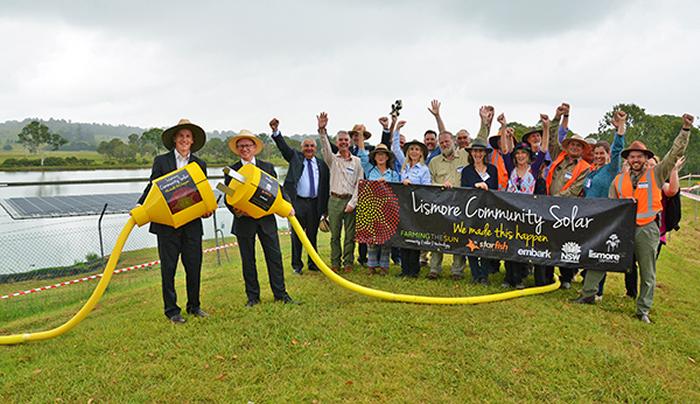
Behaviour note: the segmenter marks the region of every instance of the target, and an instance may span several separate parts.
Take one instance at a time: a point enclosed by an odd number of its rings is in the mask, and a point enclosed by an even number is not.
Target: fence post
[[[106,210],[108,203],[105,203],[99,218],[98,221],[98,226],[99,238],[100,246],[101,258],[104,262],[104,250],[103,243],[102,228],[101,223],[102,225],[102,220]]]

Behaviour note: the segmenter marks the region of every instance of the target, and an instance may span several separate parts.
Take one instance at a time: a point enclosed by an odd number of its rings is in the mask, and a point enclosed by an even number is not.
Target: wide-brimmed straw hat
[[[642,142],[638,140],[634,140],[629,146],[629,147],[621,152],[621,158],[626,159],[631,151],[636,151],[643,152],[647,157],[649,159],[654,157],[654,153],[647,149],[646,145]]]
[[[473,140],[469,147],[465,148],[464,150],[468,152],[472,150],[478,149],[483,150],[488,154],[492,152],[494,150],[489,148],[485,141],[479,138]]]
[[[587,153],[592,147],[592,145],[587,142],[584,138],[577,134],[573,133],[571,133],[571,135],[562,141],[561,145],[564,150],[568,147],[569,143],[573,142],[577,142],[581,144],[584,150],[584,153]]]
[[[161,139],[163,144],[167,150],[173,150],[175,147],[175,135],[182,129],[187,129],[191,131],[193,138],[193,143],[190,150],[191,152],[195,152],[201,149],[206,142],[206,135],[203,129],[199,126],[192,123],[187,119],[180,119],[177,125],[174,126],[163,131]]]
[[[404,155],[405,155],[407,159],[408,157],[407,153],[410,146],[414,145],[419,146],[422,151],[424,159],[425,160],[426,160],[428,155],[428,151],[427,146],[423,143],[417,140],[413,140],[404,144],[403,149]]]
[[[256,150],[255,155],[259,154],[262,150],[264,146],[263,142],[254,134],[248,130],[243,129],[236,135],[231,138],[228,142],[228,146],[231,151],[236,155],[240,155],[240,154],[236,146],[238,141],[242,139],[249,139],[253,141],[256,146]]]
[[[369,154],[369,159],[372,164],[376,165],[375,159],[375,155],[379,152],[384,153],[388,156],[387,167],[393,167],[393,162],[395,158],[394,153],[384,144],[378,144]]]
[[[352,129],[348,132],[351,137],[355,134],[362,134],[365,140],[370,138],[371,137],[371,133],[367,131],[366,132],[366,127],[362,124],[355,124]]]

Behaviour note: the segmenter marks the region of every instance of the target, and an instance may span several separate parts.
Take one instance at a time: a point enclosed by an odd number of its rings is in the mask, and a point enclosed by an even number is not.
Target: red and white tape
[[[20,291],[7,295],[0,296],[0,300],[21,296],[66,286],[101,278],[104,275],[101,273],[81,278],[62,282],[37,288]],[[138,269],[150,267],[160,264],[160,260],[156,260],[150,262],[114,270],[113,274],[118,274]],[[237,243],[228,243],[221,246],[213,247],[204,249],[202,253],[208,253],[227,248],[237,246]]]

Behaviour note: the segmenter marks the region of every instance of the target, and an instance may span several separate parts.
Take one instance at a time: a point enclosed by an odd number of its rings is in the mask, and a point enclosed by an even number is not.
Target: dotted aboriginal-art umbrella
[[[397,231],[399,220],[399,203],[398,198],[388,183],[383,181],[366,181],[364,180],[360,182],[358,189],[358,201],[356,223],[356,240],[361,243],[372,244],[383,244],[389,240]]]

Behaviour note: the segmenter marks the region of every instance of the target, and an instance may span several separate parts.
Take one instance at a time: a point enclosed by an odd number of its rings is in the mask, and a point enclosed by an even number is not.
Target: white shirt
[[[250,164],[255,165],[256,165],[256,160],[254,156],[251,161],[247,161],[243,159],[241,159],[241,161],[242,165]]]
[[[178,149],[173,149],[173,150],[175,157],[177,170],[178,169],[185,167],[189,162],[190,154],[189,152],[186,156],[182,156],[177,150]]]

